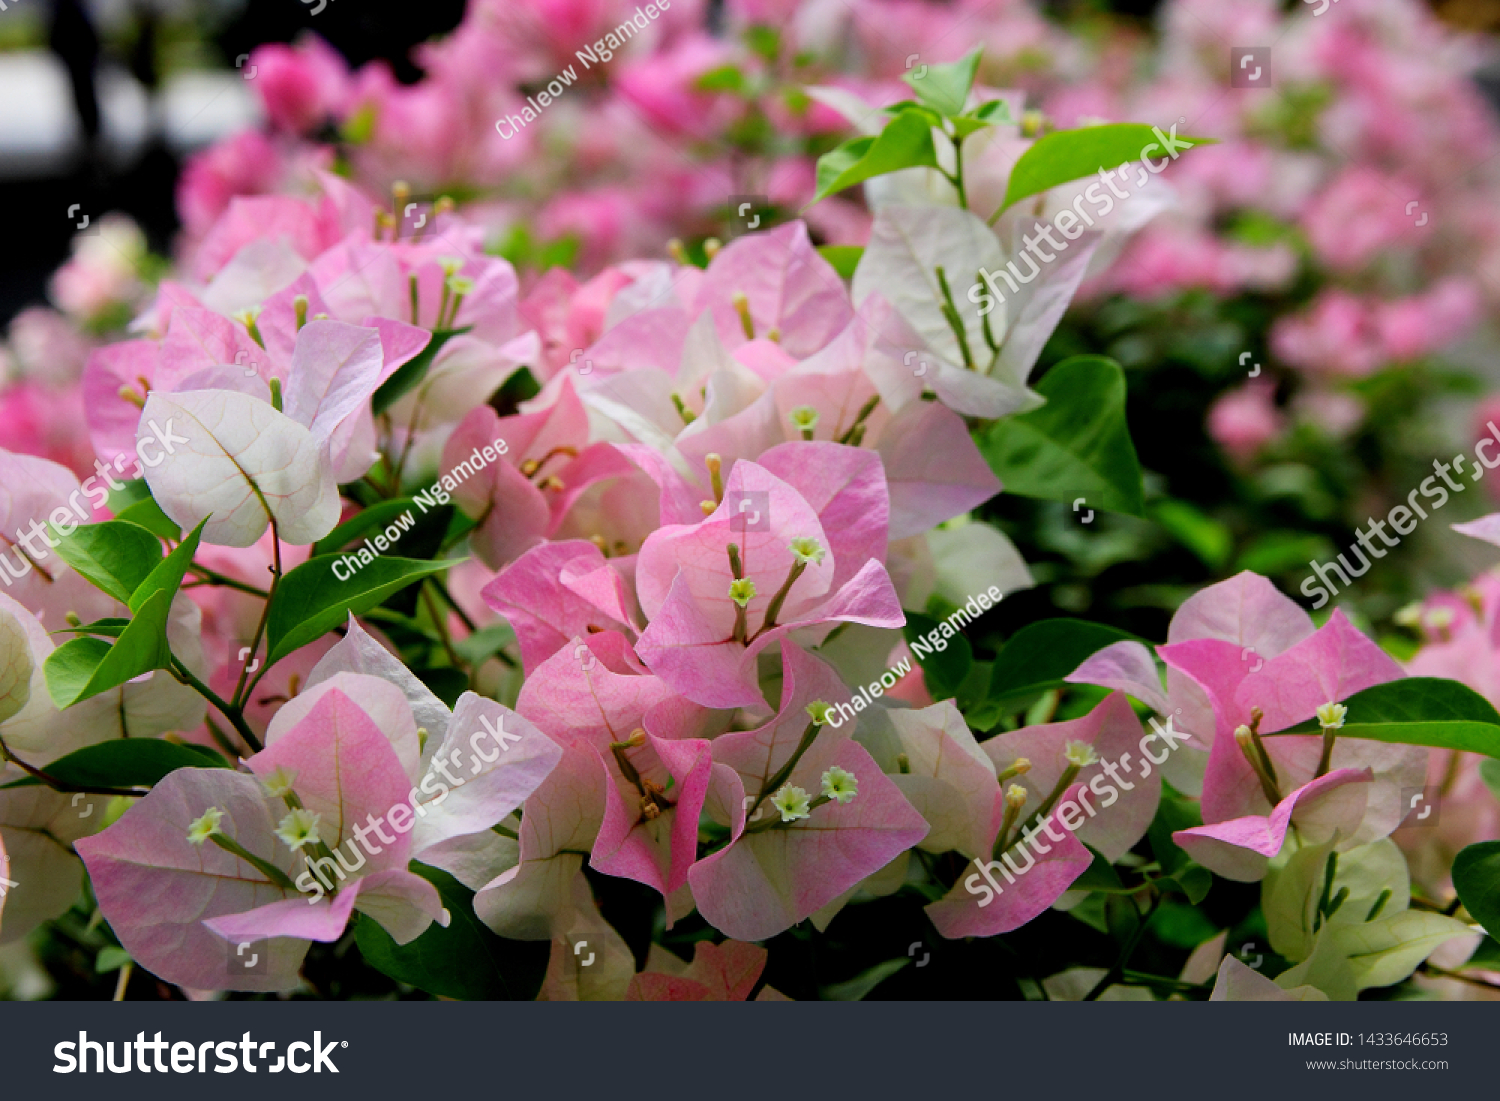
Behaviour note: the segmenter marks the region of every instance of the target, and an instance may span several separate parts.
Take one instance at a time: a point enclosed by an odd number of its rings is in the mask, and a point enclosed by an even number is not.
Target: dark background
[[[0,209],[31,214],[9,220],[7,261],[0,269],[0,326],[25,307],[44,301],[47,277],[66,259],[73,230],[59,204],[81,203],[86,210],[127,212],[141,225],[155,251],[166,251],[177,228],[174,195],[180,159],[158,137],[134,164],[116,171],[86,152],[68,172],[54,176],[0,179]],[[290,41],[304,30],[314,29],[356,66],[377,58],[385,59],[403,83],[413,83],[422,75],[407,56],[414,45],[451,31],[462,19],[465,0],[424,0],[420,3],[399,3],[394,0],[331,0],[314,20],[310,6],[297,0],[247,0],[238,13],[211,30],[208,43],[223,59],[232,59],[263,43]],[[48,5],[48,45],[63,59],[73,79],[75,103],[85,133],[97,132],[97,108],[93,103],[92,71],[101,59],[125,66],[148,90],[157,87],[161,26],[148,4],[135,4],[132,40],[123,44],[102,43],[79,0],[20,0]]]

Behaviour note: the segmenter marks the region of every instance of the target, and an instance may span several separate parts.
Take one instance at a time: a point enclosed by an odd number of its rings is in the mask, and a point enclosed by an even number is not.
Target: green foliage
[[[978,445],[1008,493],[1072,502],[1082,498],[1086,506],[1141,516],[1144,511],[1144,493],[1141,470],[1126,422],[1126,384],[1120,365],[1100,356],[1076,356],[1057,365],[1046,374],[1034,389],[1048,401],[1036,410],[997,421],[978,438]]]
[[[1125,163],[1139,159],[1149,150],[1154,159],[1166,155],[1154,127],[1137,123],[1115,123],[1076,129],[1055,131],[1040,138],[1019,158],[1010,176],[1001,210],[1007,209],[1024,199],[1070,181],[1094,175],[1101,170],[1112,170]],[[1212,145],[1211,139],[1179,136],[1178,141]]]
[[[921,103],[942,116],[957,116],[963,111],[974,82],[983,47],[977,47],[956,62],[925,65],[919,70],[905,73],[901,79],[913,89]]]
[[[344,624],[350,614],[361,615],[383,603],[389,597],[425,577],[437,574],[456,564],[458,560],[422,561],[381,555],[340,581],[333,569],[339,555],[322,555],[309,560],[284,575],[270,603],[266,627],[268,652],[267,663],[272,665],[297,649]]]
[[[122,787],[150,787],[178,768],[230,768],[229,762],[212,750],[198,745],[180,744],[149,738],[135,738],[109,741],[75,751],[47,765],[47,774],[61,784],[79,788]],[[34,786],[39,782],[28,777],[6,787]]]
[[[536,996],[545,975],[551,948],[550,941],[528,942],[501,939],[478,920],[472,906],[473,893],[446,872],[413,861],[411,870],[429,880],[437,889],[451,918],[447,929],[434,922],[422,935],[405,945],[398,945],[375,920],[360,914],[355,928],[358,947],[365,960],[382,973],[436,996],[469,1000],[530,1000]]]
[[[912,647],[913,657],[922,668],[929,693],[936,699],[946,699],[955,696],[969,674],[973,663],[972,649],[967,639],[960,633],[955,633],[953,637],[945,640],[947,647],[924,656]],[[908,645],[922,638],[924,648],[932,648],[926,640],[926,636],[940,627],[938,621],[930,616],[908,611],[906,624],[903,630]]]
[[[819,158],[817,165],[817,190],[813,201],[817,202],[831,194],[876,176],[918,166],[937,167],[929,117],[924,112],[905,110],[896,115],[878,135],[854,138]]]
[[[1030,694],[1067,685],[1064,678],[1095,652],[1118,641],[1134,639],[1133,635],[1105,625],[1075,619],[1059,618],[1030,624],[1019,631],[1007,642],[996,658],[989,690],[989,699],[995,702],[1020,700]]]

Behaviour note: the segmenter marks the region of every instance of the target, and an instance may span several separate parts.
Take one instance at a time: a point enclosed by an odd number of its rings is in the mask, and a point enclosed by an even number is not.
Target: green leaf
[[[137,611],[135,616],[113,644],[91,637],[76,638],[55,649],[44,662],[44,672],[49,692],[58,709],[62,709],[154,670],[168,667],[171,655],[166,636],[166,626],[174,594],[164,590],[155,593]]]
[[[1206,515],[1189,503],[1173,499],[1165,499],[1154,503],[1151,509],[1151,518],[1168,531],[1170,535],[1195,555],[1212,571],[1219,571],[1227,562],[1233,547],[1233,538],[1226,525]]]
[[[921,102],[943,116],[957,116],[963,111],[973,84],[983,47],[976,47],[957,62],[925,65],[920,77],[914,72],[905,73],[901,79],[914,91]]]
[[[954,698],[969,674],[973,662],[972,649],[966,638],[956,631],[952,638],[942,639],[937,620],[929,616],[907,611],[907,620],[903,633],[916,661],[922,668],[929,693],[937,700]],[[920,639],[924,648],[933,651],[923,657],[912,644]],[[931,633],[938,633],[939,643],[932,642],[927,636]],[[944,644],[944,648],[937,650],[938,643]]]
[[[60,628],[50,633],[58,634],[93,635],[112,638],[117,638],[129,626],[130,618],[108,617],[74,627]]]
[[[1463,721],[1500,726],[1500,712],[1482,696],[1464,684],[1448,679],[1432,677],[1407,677],[1368,688],[1343,701],[1347,709],[1346,726],[1353,724],[1441,721]],[[1316,720],[1310,720],[1297,729],[1320,730]]]
[[[1452,872],[1453,883],[1464,906],[1492,937],[1500,936],[1500,841],[1486,841],[1469,846],[1461,851],[1455,859]]]
[[[1085,846],[1093,857],[1091,865],[1069,885],[1069,890],[1099,891],[1106,893],[1128,893],[1116,870],[1104,856],[1090,846]]]
[[[842,280],[851,280],[864,252],[863,246],[823,245],[816,249],[829,263]]]
[[[727,92],[743,94],[749,90],[743,73],[734,64],[727,64],[705,72],[693,82],[697,90],[704,92]]]
[[[384,528],[392,521],[412,508],[421,509],[412,497],[404,497],[381,502],[363,510],[331,531],[327,536],[312,545],[311,556],[320,556],[337,552],[371,532]]]
[[[197,550],[203,528],[208,520],[206,516],[199,524],[175,549],[161,561],[139,585],[128,601],[131,611],[137,614],[147,601],[160,594],[166,593],[169,606],[181,584]]]
[[[1188,899],[1192,906],[1196,907],[1208,894],[1213,882],[1213,874],[1206,869],[1195,864],[1191,864],[1182,868],[1172,876],[1159,878],[1156,882],[1164,890],[1176,889],[1182,892]]]
[[[1126,388],[1123,371],[1114,361],[1099,356],[1086,355],[1071,357],[1049,370],[1034,389],[1048,401],[1038,409],[997,421],[977,442],[1007,492],[1031,497],[1072,502],[1082,498],[1087,507],[1143,516],[1144,509],[1142,473],[1128,431],[1125,412]]]
[[[207,747],[174,743],[152,738],[129,738],[109,741],[75,751],[46,766],[47,773],[61,783],[75,787],[152,787],[170,773],[181,768],[231,767],[223,757]]]
[[[480,922],[473,912],[472,893],[448,873],[413,861],[410,870],[434,883],[452,920],[446,929],[434,923],[422,935],[405,945],[397,945],[385,930],[367,915],[360,915],[356,927],[356,941],[365,961],[384,974],[436,996],[465,1000],[533,1000],[539,991],[546,972],[551,949],[549,941],[525,942],[502,939]]]
[[[1307,569],[1309,562],[1327,559],[1336,553],[1332,543],[1323,535],[1285,530],[1272,530],[1252,539],[1239,555],[1233,567],[1234,572],[1247,570],[1269,576]]]
[[[1164,874],[1175,878],[1179,871],[1192,865],[1192,859],[1175,842],[1172,837],[1175,832],[1203,825],[1197,803],[1163,790],[1156,815],[1148,828],[1148,837],[1153,853]]]
[[[142,477],[120,484],[120,488],[110,490],[106,502],[111,511],[115,513],[117,518],[124,509],[131,505],[152,498],[149,487]]]
[[[437,353],[453,337],[468,332],[472,326],[457,329],[434,332],[430,341],[422,351],[395,371],[390,377],[375,390],[371,400],[373,413],[377,416],[385,412],[410,390],[420,383],[430,368]]]
[[[1410,677],[1371,687],[1345,700],[1348,713],[1338,736],[1466,751],[1500,759],[1500,714],[1486,699],[1463,684],[1441,678]],[[1316,733],[1320,727],[1313,719],[1280,733]]]
[[[817,191],[813,200],[814,204],[833,193],[876,176],[916,166],[937,167],[930,122],[921,112],[907,110],[900,113],[876,136],[863,136],[846,142],[819,158],[817,165]]]
[[[132,523],[142,527],[161,538],[176,542],[181,538],[181,529],[165,515],[154,498],[148,497],[117,511],[114,519]]]
[[[341,581],[332,570],[340,555],[323,555],[311,559],[284,575],[271,600],[267,618],[268,660],[269,665],[345,623],[349,614],[362,615],[412,583],[457,564],[461,560],[421,561],[392,557],[378,557]]]
[[[1167,154],[1153,127],[1137,123],[1116,123],[1052,132],[1037,140],[1018,160],[1011,174],[1001,211],[1024,199],[1070,181],[1096,175],[1101,170],[1111,170],[1130,161],[1138,160],[1148,148],[1154,161]],[[1211,139],[1181,136],[1178,143],[1213,144]]]
[[[516,641],[514,632],[510,625],[502,620],[485,626],[465,638],[454,643],[454,649],[465,662],[476,667],[498,652]]]
[[[912,957],[899,957],[877,963],[849,980],[821,987],[819,991],[820,1000],[843,1001],[857,1001],[862,1000],[886,979],[898,972],[912,961]]]
[[[95,972],[101,974],[117,970],[131,960],[128,952],[122,948],[111,946],[106,946],[99,951],[95,961]]]
[[[144,527],[118,519],[78,527],[73,533],[60,540],[56,549],[60,557],[99,589],[122,603],[127,603],[136,589],[162,560],[163,551],[160,540]]]
[[[1479,763],[1479,773],[1481,778],[1495,798],[1500,802],[1500,760],[1487,759]]]
[[[1068,686],[1064,679],[1087,658],[1104,647],[1122,640],[1135,640],[1135,636],[1105,625],[1069,618],[1056,618],[1031,624],[1018,631],[1002,648],[995,660],[988,697],[993,701],[1012,699],[1053,688]]]

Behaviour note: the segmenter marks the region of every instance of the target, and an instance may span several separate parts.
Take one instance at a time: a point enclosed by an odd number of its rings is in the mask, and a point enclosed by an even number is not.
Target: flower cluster
[[[1232,139],[1207,157],[1170,119],[1218,91],[1208,62],[1185,60],[1157,97],[1051,82],[1047,112],[1144,120],[1055,129],[991,84],[1060,41],[1025,5],[865,0],[823,20],[809,6],[730,2],[731,38],[707,37],[693,0],[656,1],[650,14],[534,1],[475,4],[455,35],[421,51],[427,79],[404,87],[378,64],[354,72],[316,39],[252,54],[271,127],[203,153],[183,177],[180,261],[153,286],[104,277],[101,258],[80,249],[54,293],[79,318],[134,307],[129,338],[77,348],[85,445],[26,438],[1,451],[0,872],[22,885],[0,899],[6,941],[68,912],[83,892],[132,961],[188,991],[295,989],[306,962],[353,932],[368,965],[437,995],[476,989],[454,943],[548,945],[528,990],[549,998],[779,998],[759,977],[783,933],[856,920],[866,904],[905,906],[952,951],[1026,927],[1130,931],[1120,963],[1081,988],[1105,994],[1162,905],[1198,904],[1217,878],[1261,885],[1258,915],[1282,967],[1273,981],[1222,965],[1215,997],[1346,997],[1404,981],[1436,951],[1462,965],[1494,917],[1456,863],[1397,837],[1442,750],[1459,770],[1500,743],[1493,686],[1462,644],[1491,641],[1494,608],[1438,597],[1412,621],[1433,635],[1408,672],[1337,609],[1321,625],[1258,573],[1242,572],[1178,602],[1161,646],[1071,618],[994,626],[1033,574],[985,510],[1001,492],[1142,517],[1147,484],[1127,430],[1125,373],[1103,356],[1043,357],[1079,290],[1155,291],[1205,280],[1222,294],[1290,279],[1286,245],[1229,245],[1186,278],[1163,255],[1219,248],[1208,226],[1264,199],[1301,226],[1330,270],[1362,273],[1402,235],[1379,217],[1381,183],[1366,172],[1266,199],[1242,165],[1282,180],[1291,154],[1262,144],[1248,114],[1194,121]],[[1479,308],[1474,287],[1440,279],[1379,307],[1330,295],[1277,331],[1281,357],[1311,370],[1360,375],[1386,355],[1430,351]],[[708,236],[750,153],[761,156],[773,207],[818,200],[806,217]],[[1278,417],[1266,391],[1214,418],[1243,454]],[[1173,977],[1140,983],[1207,992],[1226,928]],[[1187,2],[1170,8],[1164,50],[1203,52],[1187,18],[1224,18]],[[603,896],[613,890],[653,940],[643,972]],[[1313,78],[1352,52],[1314,27],[1298,49]],[[843,31],[860,37],[870,72],[834,80],[829,60]],[[445,195],[545,195],[526,212]],[[574,230],[582,253],[544,272],[550,243]],[[1376,143],[1378,124],[1345,105],[1349,141]],[[682,927],[700,942],[690,965],[661,945]],[[903,28],[930,55],[892,56],[890,23]],[[677,176],[651,134],[695,150]],[[1417,876],[1444,904],[1413,893],[1404,851],[1422,854]],[[990,57],[941,42],[1005,41]],[[1377,333],[1376,352],[1342,339],[1345,330]],[[1061,993],[1079,976],[1029,975]],[[235,949],[261,944],[253,974]],[[775,131],[799,140],[777,160]]]

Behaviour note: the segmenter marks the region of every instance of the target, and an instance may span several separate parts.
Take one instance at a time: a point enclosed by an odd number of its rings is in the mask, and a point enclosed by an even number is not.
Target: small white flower
[[[810,537],[799,537],[791,540],[789,548],[797,561],[810,564],[817,564],[822,562],[826,553],[817,540]]]
[[[841,804],[849,803],[857,794],[857,779],[855,775],[834,765],[823,773],[821,779],[821,791],[824,796]]]
[[[794,426],[800,430],[811,430],[817,427],[820,419],[818,411],[810,406],[803,405],[795,408],[789,413],[789,419]]]
[[[297,773],[282,766],[278,766],[273,771],[264,777],[261,781],[263,789],[270,798],[281,798],[291,793],[296,779]]]
[[[1347,709],[1344,705],[1333,702],[1329,702],[1319,706],[1316,711],[1317,719],[1324,730],[1337,730],[1343,726],[1347,713]]]
[[[772,806],[780,812],[782,822],[789,822],[810,817],[809,798],[808,793],[802,788],[789,784],[782,787],[771,799]]]
[[[1081,768],[1095,763],[1099,760],[1092,744],[1078,740],[1067,742],[1064,749],[1064,756],[1069,764]]]
[[[223,817],[223,812],[215,807],[209,807],[203,815],[190,824],[187,834],[187,839],[191,844],[200,845],[207,841],[212,834],[219,832],[219,824]]]
[[[318,843],[321,839],[318,828],[321,815],[303,808],[299,808],[291,811],[283,817],[274,833],[292,849],[296,850],[306,845]]]

